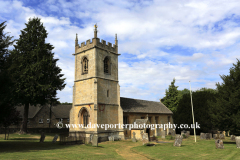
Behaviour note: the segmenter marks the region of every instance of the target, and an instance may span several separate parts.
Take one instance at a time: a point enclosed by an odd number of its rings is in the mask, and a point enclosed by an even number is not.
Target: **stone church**
[[[100,140],[107,140],[108,135],[113,135],[122,139],[131,138],[133,132],[141,134],[146,131],[149,135],[149,137],[158,136],[163,129],[159,128],[152,130],[145,128],[134,128],[131,130],[128,128],[122,128],[118,126],[115,128],[108,128],[106,131],[105,128],[98,127],[92,128],[86,126],[89,124],[133,124],[134,122],[139,123],[158,124],[173,123],[172,116],[173,113],[165,106],[160,101],[158,102],[126,98],[120,97],[120,89],[118,77],[118,56],[121,56],[118,52],[118,44],[117,35],[115,35],[115,44],[108,43],[104,40],[100,40],[97,36],[97,27],[95,24],[94,33],[94,37],[91,42],[90,39],[80,45],[78,43],[78,38],[76,34],[75,47],[75,53],[73,54],[75,57],[75,76],[73,90],[73,103],[70,112],[70,124],[81,124],[85,127],[79,128],[70,128],[68,132],[84,132],[88,138],[92,134],[97,134]],[[173,131],[170,129],[165,129],[166,134],[167,134]]]

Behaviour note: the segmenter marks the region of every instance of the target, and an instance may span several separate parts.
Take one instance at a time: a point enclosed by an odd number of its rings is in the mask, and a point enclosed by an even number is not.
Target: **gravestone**
[[[219,139],[218,138],[215,142],[216,148],[219,149],[224,149],[223,141]]]
[[[212,133],[209,133],[210,137],[211,140],[212,138]]]
[[[148,133],[143,133],[143,135],[142,139],[143,145],[146,143],[150,142],[149,141],[148,137]]]
[[[183,137],[179,135],[178,135],[176,136],[175,137],[175,141],[173,145],[173,146],[180,147],[182,142]]]
[[[108,136],[109,141],[114,141],[114,136]]]
[[[235,139],[237,147],[238,148],[240,148],[240,136],[236,136]]]
[[[171,134],[173,136],[175,136],[175,131],[172,131]]]
[[[132,142],[136,142],[137,141],[135,136],[136,134],[134,131],[133,134]]]
[[[225,138],[224,134],[220,134],[219,137],[221,139],[225,139]]]
[[[58,135],[56,134],[53,139],[52,143],[55,143],[57,140],[58,139]]]
[[[218,134],[213,134],[213,139],[218,139],[218,137],[219,139]]]
[[[191,136],[190,135],[190,131],[187,131],[186,134],[187,137]]]
[[[200,139],[206,139],[206,134],[204,133],[200,133]]]
[[[165,138],[166,134],[165,131],[161,131],[161,138]]]
[[[205,136],[206,136],[206,140],[210,140],[211,139],[210,134],[211,133],[206,133]]]
[[[186,131],[184,130],[182,131],[181,132],[181,136],[186,135]]]
[[[45,135],[44,132],[41,133],[40,142],[43,143],[45,139]]]
[[[96,135],[94,135],[92,141],[92,146],[98,146],[98,136]]]
[[[231,135],[231,140],[234,141],[235,141],[235,135]]]
[[[90,138],[89,142],[93,142],[92,141],[94,134],[90,134]]]

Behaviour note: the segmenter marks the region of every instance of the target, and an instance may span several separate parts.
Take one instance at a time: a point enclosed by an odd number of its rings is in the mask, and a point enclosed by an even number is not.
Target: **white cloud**
[[[17,38],[30,17],[40,17],[49,34],[47,41],[55,47],[54,51],[56,56],[59,60],[58,64],[65,74],[67,86],[59,95],[63,101],[71,102],[73,81],[74,77],[74,60],[72,54],[74,51],[74,42],[76,33],[78,33],[79,44],[93,37],[93,25],[97,22],[99,31],[98,36],[113,43],[115,33],[118,33],[119,47],[119,51],[123,61],[119,62],[119,79],[121,87],[121,96],[153,100],[157,100],[164,96],[164,92],[174,77],[176,78],[176,83],[180,89],[189,87],[188,81],[191,80],[193,89],[198,89],[202,87],[215,87],[215,81],[221,81],[219,74],[228,74],[229,69],[239,56],[240,42],[240,27],[239,23],[240,11],[240,4],[237,0],[219,1],[212,0],[190,1],[186,0],[160,1],[88,1],[90,0],[68,2],[64,0],[59,1],[49,0],[47,2],[38,4],[38,7],[30,7],[23,2],[17,1],[1,1],[0,10],[0,20],[3,21],[7,20],[7,26],[6,31],[16,38]],[[171,47],[179,46],[179,51],[172,51]],[[133,55],[128,59],[125,53]],[[190,48],[189,53],[182,53]],[[168,51],[163,50],[168,47]]]

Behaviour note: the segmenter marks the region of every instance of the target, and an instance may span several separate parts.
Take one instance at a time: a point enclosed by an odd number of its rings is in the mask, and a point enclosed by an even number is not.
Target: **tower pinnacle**
[[[76,32],[75,46],[79,45],[78,44],[78,37]]]
[[[97,24],[97,22],[94,26],[94,38],[97,38],[97,26],[98,28]]]
[[[118,45],[117,34],[115,34],[115,45]]]

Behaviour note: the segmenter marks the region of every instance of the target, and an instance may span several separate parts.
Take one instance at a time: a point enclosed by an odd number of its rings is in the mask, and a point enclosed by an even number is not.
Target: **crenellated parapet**
[[[97,38],[97,25],[94,25],[95,29],[94,30],[94,39],[93,37],[91,42],[90,39],[85,42],[87,43],[83,42],[82,42],[80,46],[78,43],[78,39],[76,34],[75,47],[75,52],[74,56],[75,55],[88,50],[96,47],[100,49],[102,49],[112,53],[115,54],[119,55],[118,52],[118,46],[117,35],[115,35],[115,44],[112,45],[112,43],[108,42],[107,45],[105,40],[101,40],[101,43],[99,38]]]
[[[80,46],[79,43],[76,47],[75,55],[76,54],[78,54],[87,50],[91,49],[95,47],[105,50],[106,50],[115,54],[118,54],[118,48],[116,44],[113,44],[109,42],[107,42],[107,45],[105,40],[101,40],[101,43],[99,38],[92,38],[92,42],[90,39],[85,42],[82,42]]]

